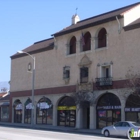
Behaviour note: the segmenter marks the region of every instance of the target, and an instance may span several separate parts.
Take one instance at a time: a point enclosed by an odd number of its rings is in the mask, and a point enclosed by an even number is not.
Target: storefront
[[[105,93],[107,94],[102,95],[98,101],[96,109],[97,111],[96,110],[97,114],[97,128],[102,128],[106,126],[109,126],[119,121],[121,121],[121,104],[119,99],[115,94],[109,93]]]
[[[14,109],[14,123],[22,123],[22,104],[20,100],[16,100],[14,103],[14,107],[13,105]]]
[[[52,103],[48,98],[44,97],[42,98],[41,98],[37,104],[36,115],[36,123],[39,124],[45,124],[52,125],[53,119],[53,107]]]
[[[25,103],[25,108],[24,119],[24,123],[30,124],[31,122],[31,117],[32,107],[32,103],[31,99],[28,99]]]
[[[75,127],[76,123],[76,106],[73,98],[71,97],[65,96],[67,97],[62,98],[59,103],[58,106],[58,126],[62,126]]]
[[[138,95],[133,94],[129,95],[129,96],[126,101],[125,114],[126,119],[127,121],[131,121],[140,122],[140,97]]]

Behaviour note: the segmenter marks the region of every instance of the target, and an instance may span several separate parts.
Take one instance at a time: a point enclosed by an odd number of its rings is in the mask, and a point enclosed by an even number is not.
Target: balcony
[[[112,79],[112,77],[107,78],[105,77],[101,78],[96,78],[96,87],[110,86],[114,85],[113,84]]]

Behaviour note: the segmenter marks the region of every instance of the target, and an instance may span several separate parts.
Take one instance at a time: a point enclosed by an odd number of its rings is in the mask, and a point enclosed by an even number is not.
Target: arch
[[[47,124],[52,125],[53,119],[53,105],[51,101],[51,100],[46,97],[42,97],[38,102],[36,108],[36,117],[37,115],[36,123],[39,124]]]
[[[61,99],[58,104],[58,106],[75,106],[76,105],[74,99],[73,98],[69,96],[66,96],[62,98]]]
[[[14,109],[14,123],[22,123],[22,104],[20,100],[18,99],[16,99],[13,105]]]
[[[130,94],[127,99],[126,101],[125,108],[125,113],[126,119],[127,121],[131,121],[140,122],[140,97],[136,94]]]
[[[115,94],[111,93],[106,93],[102,95],[99,99],[97,103],[97,106],[120,106],[121,104],[119,99]]]
[[[97,128],[103,128],[103,127],[111,125],[121,120],[121,103],[119,97],[118,98],[115,94],[111,93],[106,93],[102,95],[99,99],[97,103],[96,110],[97,108]]]
[[[105,28],[101,28],[98,33],[98,48],[106,47],[107,45],[106,46],[107,39],[106,34],[107,36],[107,32]]]
[[[69,54],[73,54],[76,53],[76,37],[74,36],[70,39],[69,44]]]
[[[75,127],[76,121],[76,106],[75,102],[73,98],[69,96],[65,96],[63,97],[59,100],[57,109],[58,111],[57,110],[58,114],[58,125],[61,126]]]
[[[86,51],[91,50],[91,36],[90,32],[86,32],[84,35],[84,42],[83,47],[83,51]]]

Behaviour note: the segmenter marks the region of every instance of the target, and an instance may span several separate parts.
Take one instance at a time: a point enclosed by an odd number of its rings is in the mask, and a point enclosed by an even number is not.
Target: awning
[[[11,104],[8,102],[2,102],[4,103],[0,103],[0,106],[7,106]]]

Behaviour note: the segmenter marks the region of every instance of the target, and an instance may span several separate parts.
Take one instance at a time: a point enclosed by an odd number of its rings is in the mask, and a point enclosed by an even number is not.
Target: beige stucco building
[[[116,10],[93,17],[81,21],[78,15],[73,15],[71,25],[63,30],[52,35],[53,38],[48,39],[37,42],[25,49],[24,49],[22,54],[17,53],[11,57],[11,77],[10,88],[11,122],[15,123],[42,124],[57,126],[67,126],[71,127],[92,129],[101,128],[121,120],[138,120],[139,114],[138,106],[129,105],[129,98],[130,100],[129,92],[125,95],[121,92],[127,77],[125,76],[130,68],[136,73],[140,68],[139,62],[140,60],[140,38],[139,40],[140,32],[140,3],[136,3]],[[79,94],[79,98],[83,94],[87,93],[88,95],[92,95],[92,101],[86,100],[82,101],[81,105],[76,104],[73,94]],[[32,96],[32,79],[34,63],[32,57],[35,57],[35,68],[34,91],[34,100]],[[34,113],[32,118],[31,115],[32,109]],[[28,52],[31,56],[24,54]],[[33,122],[30,120],[33,118]]]

